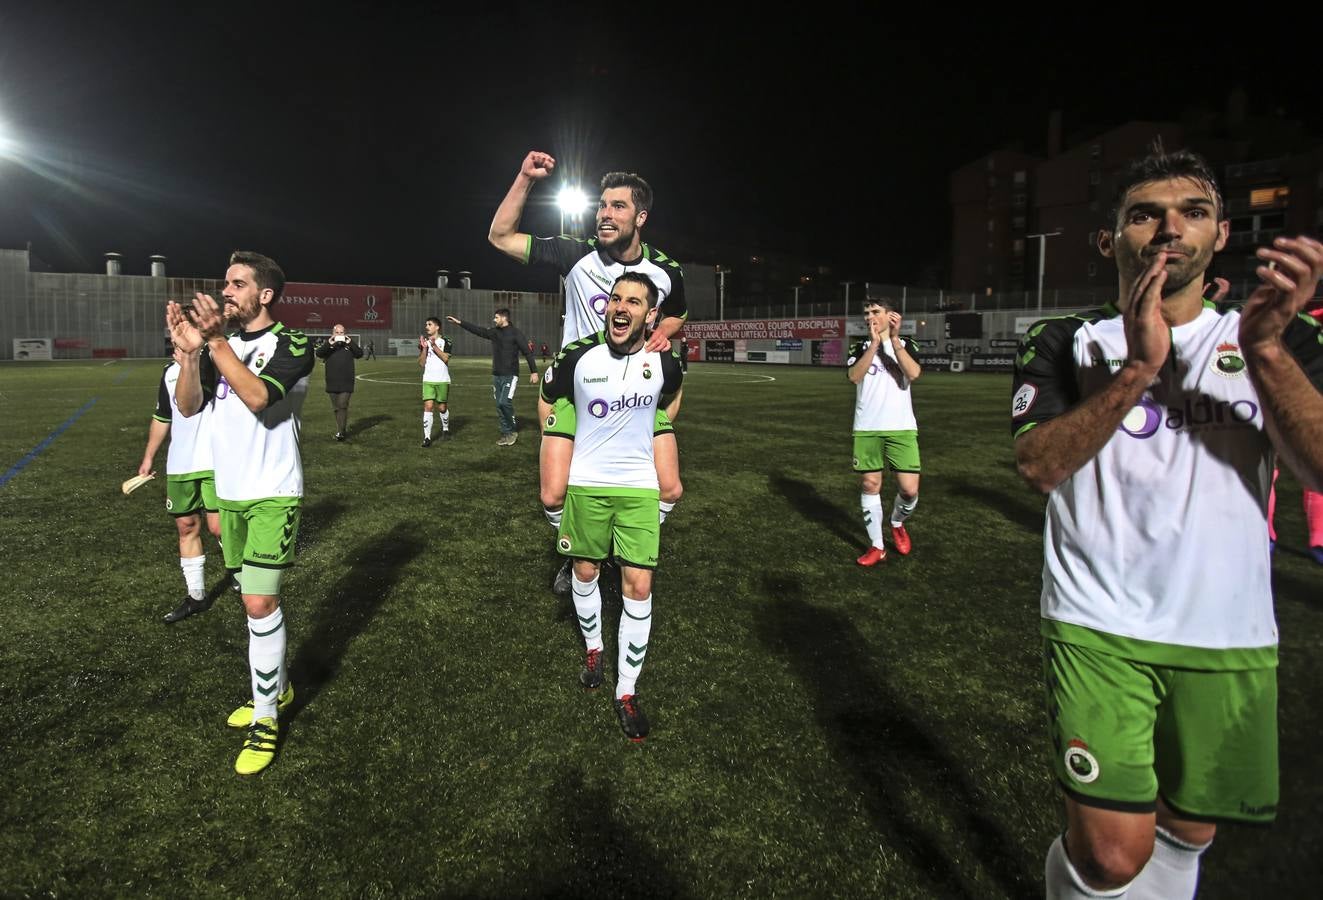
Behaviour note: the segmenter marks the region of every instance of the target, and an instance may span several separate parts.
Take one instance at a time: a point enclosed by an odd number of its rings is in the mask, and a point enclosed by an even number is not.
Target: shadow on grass
[[[282,715],[282,723],[294,720],[303,707],[314,701],[321,689],[336,677],[349,644],[366,627],[397,582],[406,565],[425,550],[425,545],[420,536],[426,532],[421,523],[401,522],[386,534],[366,542],[348,557],[344,573],[331,587],[318,609],[316,620],[303,640],[290,667],[290,678],[296,686],[295,702],[287,716]]]
[[[890,686],[884,664],[845,615],[803,602],[801,584],[795,579],[765,578],[767,596],[783,598],[769,603],[759,634],[771,651],[785,655],[812,697],[817,722],[828,741],[839,768],[864,796],[868,813],[878,831],[932,883],[933,895],[974,898],[983,894],[961,877],[963,866],[936,838],[944,830],[964,837],[968,850],[1009,896],[1029,896],[1036,887],[1036,874],[1016,860],[1016,852],[1001,828],[979,809],[980,801],[968,778],[969,765],[956,754],[961,748],[933,736]],[[951,828],[942,829],[933,818],[946,817]],[[920,794],[931,802],[916,805],[914,794]]]
[[[967,497],[998,513],[1027,532],[1041,535],[1044,525],[1044,500],[1033,494],[1027,486],[1017,492],[1004,492],[960,478],[952,478],[943,486],[951,495]]]
[[[867,542],[862,521],[862,512],[858,509],[848,512],[822,496],[814,485],[788,476],[783,472],[774,472],[770,478],[770,486],[773,496],[785,497],[799,514],[809,521],[821,526],[852,548],[863,547]]]
[[[629,822],[616,817],[612,787],[598,788],[586,786],[582,772],[577,770],[562,775],[549,791],[550,831],[543,854],[548,866],[539,882],[521,884],[508,895],[568,898],[597,897],[687,897],[681,884],[671,875],[662,858]]]
[[[328,532],[339,518],[349,509],[348,505],[336,495],[322,497],[302,508],[298,533],[296,539],[297,552],[302,555],[318,543],[323,533]]]
[[[363,433],[382,423],[392,421],[395,417],[391,415],[379,414],[362,418],[353,422],[349,425],[347,434],[351,438]]]

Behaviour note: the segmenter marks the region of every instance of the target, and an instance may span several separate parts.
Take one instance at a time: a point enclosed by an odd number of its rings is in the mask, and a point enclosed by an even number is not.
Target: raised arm
[[[519,224],[529,195],[535,183],[548,177],[554,171],[556,160],[544,151],[530,151],[521,164],[520,170],[505,197],[498,207],[491,224],[488,237],[489,242],[500,251],[522,263],[528,263],[530,235],[519,231]]]
[[[1277,238],[1271,248],[1260,248],[1256,253],[1264,263],[1256,271],[1263,284],[1249,299],[1241,312],[1240,341],[1249,373],[1262,404],[1266,429],[1275,448],[1307,489],[1323,491],[1323,396],[1318,385],[1323,384],[1323,337],[1317,320],[1301,313],[1313,295],[1323,271],[1323,244],[1303,236],[1295,238]]]

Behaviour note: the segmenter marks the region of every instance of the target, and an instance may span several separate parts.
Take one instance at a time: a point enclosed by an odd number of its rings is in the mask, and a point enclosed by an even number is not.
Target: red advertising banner
[[[365,328],[389,328],[391,324],[392,289],[388,287],[356,285],[338,285],[289,282],[273,313],[276,319],[291,327],[329,331],[334,324],[342,324],[349,330]]]
[[[704,340],[731,340],[822,339],[843,338],[845,334],[845,319],[836,317],[822,318],[754,319],[699,322],[686,322],[681,335],[689,339]]]

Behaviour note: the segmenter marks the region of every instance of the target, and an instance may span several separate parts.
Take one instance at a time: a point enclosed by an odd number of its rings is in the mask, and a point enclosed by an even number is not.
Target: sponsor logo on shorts
[[[859,463],[859,458],[857,457],[853,457],[852,460],[852,464],[854,467],[858,467]]]
[[[1245,815],[1256,816],[1275,815],[1277,808],[1277,804],[1267,804],[1256,806],[1249,805],[1242,800],[1239,805],[1240,812]]]
[[[650,395],[644,395],[637,392],[630,396],[622,396],[610,402],[604,399],[598,399],[591,401],[588,405],[588,410],[591,415],[597,418],[603,418],[610,412],[619,412],[639,408],[651,407],[655,399]]]
[[[279,559],[279,556],[275,554],[253,552],[252,556],[259,559],[271,560],[275,560]]]
[[[1227,428],[1251,424],[1259,414],[1259,406],[1250,400],[1214,401],[1205,394],[1193,399],[1187,397],[1181,406],[1163,407],[1151,397],[1145,396],[1123,419],[1119,426],[1120,430],[1138,439],[1149,439],[1164,427],[1173,431]]]
[[[1099,777],[1100,769],[1098,762],[1085,743],[1078,739],[1072,739],[1068,744],[1064,759],[1065,767],[1068,774],[1076,781],[1083,784],[1091,783]]]
[[[1226,378],[1236,378],[1246,375],[1246,364],[1236,344],[1230,343],[1224,343],[1217,346],[1217,351],[1210,364],[1210,370]]]
[[[559,549],[563,552],[569,552],[572,548],[571,542],[568,537],[562,536],[558,542]]]
[[[1031,410],[1037,396],[1038,390],[1034,385],[1026,383],[1014,394],[1012,405],[1012,418],[1023,416]]]
[[[167,497],[165,504],[167,511],[171,511],[173,507],[173,504],[171,499]]]
[[[546,428],[551,428],[555,426],[556,422],[556,417],[554,413],[547,416],[545,423]]]

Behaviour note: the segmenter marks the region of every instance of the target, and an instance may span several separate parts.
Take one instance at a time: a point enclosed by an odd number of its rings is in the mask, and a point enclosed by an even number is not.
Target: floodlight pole
[[[1040,317],[1042,312],[1042,296],[1045,266],[1046,239],[1063,234],[1062,229],[1052,232],[1026,235],[1030,238],[1038,238],[1040,245],[1037,287],[1037,310]]]
[[[718,266],[717,271],[719,282],[719,320],[724,322],[724,277],[727,270],[722,266]]]

